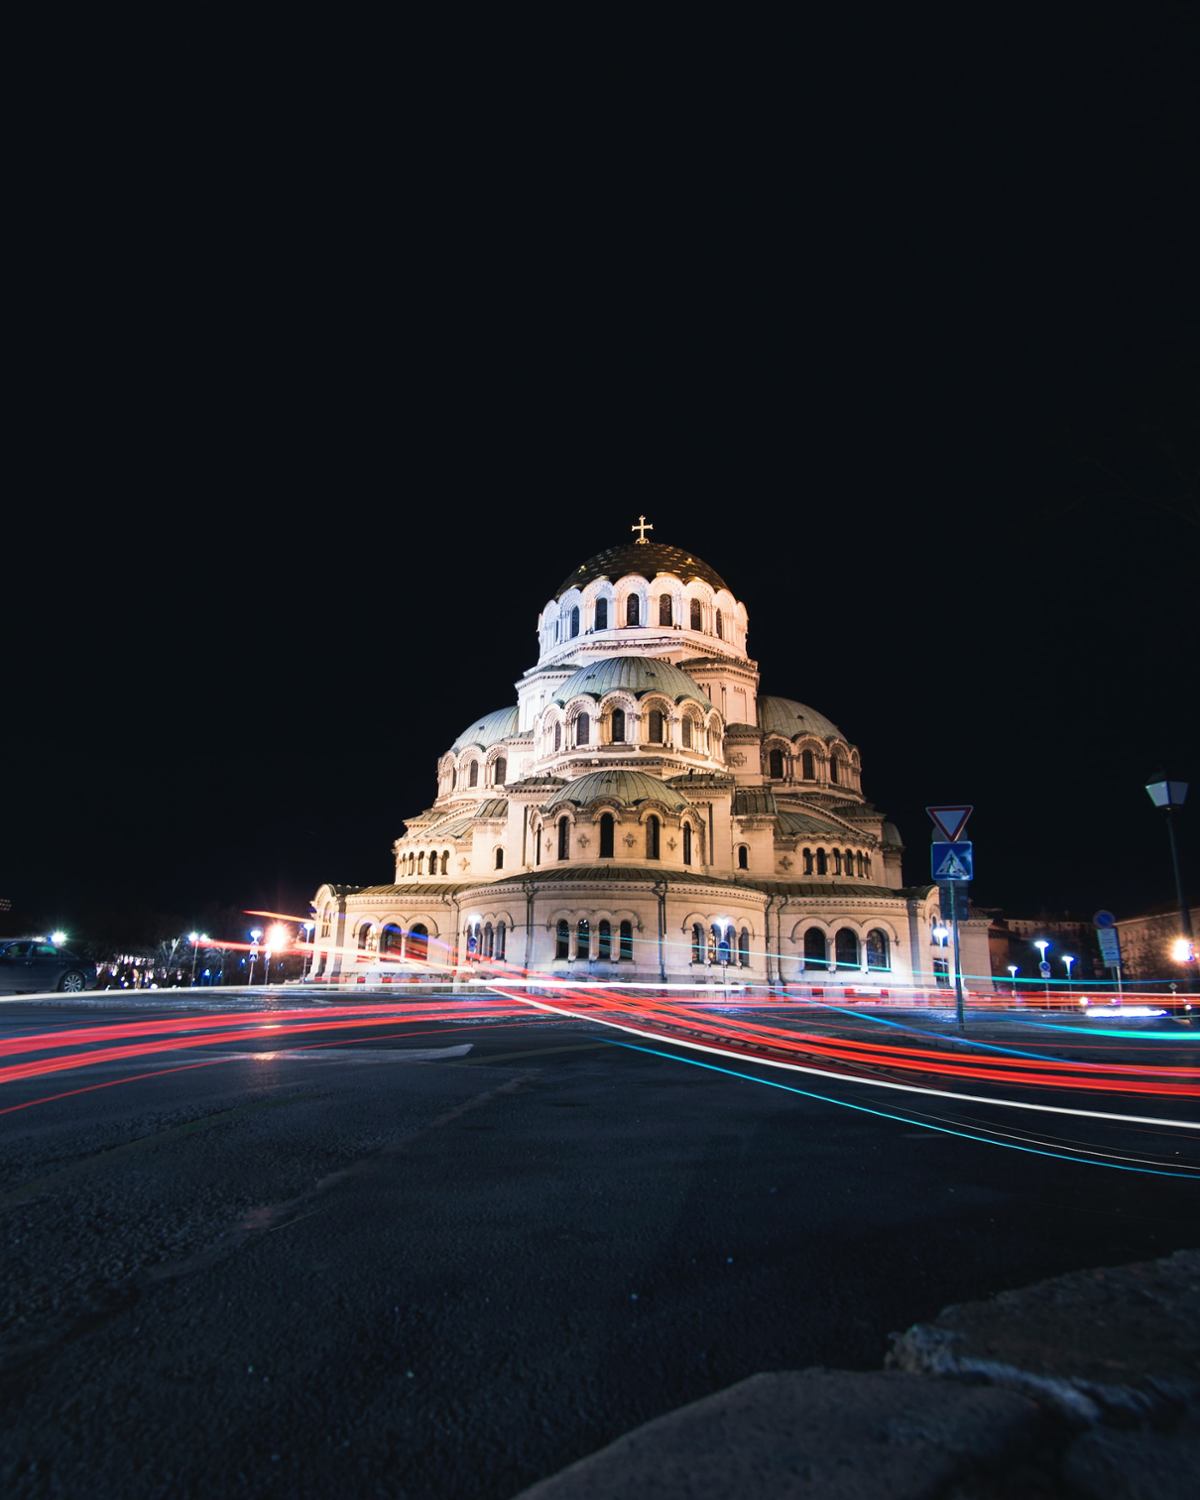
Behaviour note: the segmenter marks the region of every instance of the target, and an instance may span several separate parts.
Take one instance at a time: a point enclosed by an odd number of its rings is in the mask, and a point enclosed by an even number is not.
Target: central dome
[[[684,672],[666,659],[630,655],[604,658],[580,669],[562,683],[555,693],[555,701],[563,706],[578,695],[590,695],[598,700],[611,691],[624,690],[639,698],[650,691],[663,693],[677,703],[688,698],[710,709],[711,702],[698,684]]]
[[[630,542],[601,551],[583,563],[560,584],[555,597],[559,597],[572,587],[582,588],[591,581],[604,577],[614,580],[632,574],[639,574],[651,580],[657,573],[668,573],[686,582],[693,578],[700,578],[716,589],[728,590],[728,586],[715,569],[684,549],[653,542]]]

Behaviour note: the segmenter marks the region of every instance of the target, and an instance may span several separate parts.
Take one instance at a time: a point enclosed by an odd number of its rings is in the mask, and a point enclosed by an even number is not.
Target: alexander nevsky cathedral
[[[950,968],[933,885],[904,886],[898,829],[863,796],[861,753],[831,720],[799,700],[761,694],[758,664],[747,654],[748,612],[713,566],[683,549],[653,541],[643,517],[632,540],[589,557],[562,582],[538,616],[538,660],[516,683],[516,702],[483,714],[461,730],[439,761],[433,805],[408,819],[395,845],[395,883],[322,887],[315,897],[312,978],[338,979],[422,976],[440,982],[526,974],[547,980],[770,986],[781,991],[868,994],[907,984],[944,987]],[[988,975],[987,922],[962,924],[964,974]]]

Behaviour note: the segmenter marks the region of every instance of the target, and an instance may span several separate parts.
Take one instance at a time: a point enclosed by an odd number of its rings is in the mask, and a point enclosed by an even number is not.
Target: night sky
[[[57,923],[76,934],[202,922],[223,906],[301,913],[321,881],[386,882],[401,821],[431,804],[436,758],[475,716],[515,701],[513,683],[534,661],[536,616],[563,576],[647,514],[656,540],[689,548],[716,567],[746,606],[764,691],[811,703],[862,749],[866,794],[901,827],[910,882],[927,879],[927,802],[973,801],[978,903],[1020,914],[1146,910],[1172,901],[1165,831],[1142,786],[1157,765],[1194,784],[1181,832],[1193,898],[1200,896],[1198,342],[1191,95],[1196,63],[1194,7],[1162,6],[1120,31],[1046,38],[1027,57],[1016,44],[950,86],[933,67],[877,99],[764,88],[747,114],[683,83],[690,107],[659,111],[647,77],[611,116],[555,131],[518,106],[473,141],[446,129],[434,157],[393,163],[386,204],[366,191],[371,164],[336,167],[304,156],[252,192],[250,171],[206,190],[204,215],[168,187],[138,259],[107,247],[33,370],[20,529],[6,544],[5,807],[0,876],[7,931]],[[327,210],[313,222],[301,186]]]

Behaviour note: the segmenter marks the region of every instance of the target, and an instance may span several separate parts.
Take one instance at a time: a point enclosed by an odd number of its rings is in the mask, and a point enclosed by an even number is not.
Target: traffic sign
[[[1114,927],[1098,927],[1097,934],[1102,959],[1106,967],[1116,967],[1121,963],[1121,959],[1118,930]]]
[[[1047,980],[1051,977],[1051,968],[1050,964],[1046,962],[1039,963],[1039,974],[1042,979]]]
[[[1101,909],[1094,914],[1093,919],[1094,926],[1099,929],[1110,928],[1115,928],[1117,919],[1114,914],[1110,911],[1106,909]]]
[[[954,842],[959,839],[966,824],[974,809],[971,804],[926,807],[926,811],[946,841]]]
[[[932,876],[935,882],[960,881],[969,881],[973,879],[973,844],[968,841],[936,842],[931,844],[931,864]]]

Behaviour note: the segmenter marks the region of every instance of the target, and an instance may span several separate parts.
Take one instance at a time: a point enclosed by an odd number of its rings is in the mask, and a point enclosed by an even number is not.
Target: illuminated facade
[[[332,979],[377,973],[476,976],[515,970],[562,978],[883,988],[903,982],[934,983],[946,951],[936,946],[936,891],[903,888],[900,835],[863,796],[860,752],[827,717],[795,700],[761,694],[758,665],[747,653],[748,612],[713,567],[682,549],[649,541],[639,525],[639,538],[591,557],[562,582],[538,617],[539,657],[516,684],[516,701],[469,723],[439,760],[434,804],[408,820],[394,847],[394,884],[321,888],[315,899],[313,976]],[[988,976],[987,922],[964,925],[964,972]]]

